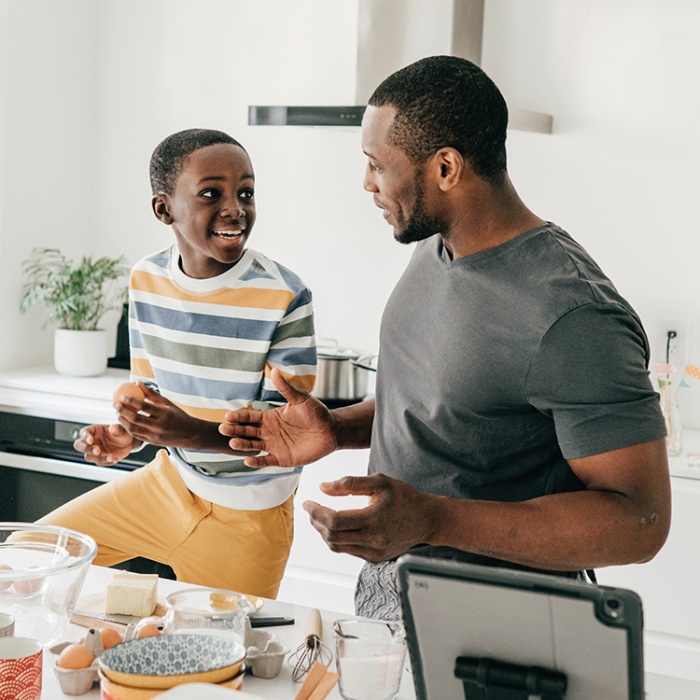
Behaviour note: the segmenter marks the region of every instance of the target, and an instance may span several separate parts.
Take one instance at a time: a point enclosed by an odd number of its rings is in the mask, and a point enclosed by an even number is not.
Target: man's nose
[[[365,191],[372,192],[377,192],[378,190],[374,180],[373,172],[369,164],[366,168],[365,173],[363,180],[363,187]]]

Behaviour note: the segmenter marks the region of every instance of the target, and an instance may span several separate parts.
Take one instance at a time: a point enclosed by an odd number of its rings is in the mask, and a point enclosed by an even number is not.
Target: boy
[[[119,424],[84,427],[74,447],[91,463],[110,466],[145,443],[166,446],[149,465],[87,493],[44,517],[40,522],[66,526],[92,535],[100,548],[95,563],[108,566],[139,555],[170,565],[180,580],[272,598],[276,597],[293,537],[293,498],[301,470],[246,468],[241,453],[233,451],[217,428],[227,410],[249,406],[264,408],[284,402],[268,377],[273,366],[279,368],[294,385],[309,390],[314,385],[316,361],[311,292],[295,274],[246,246],[255,221],[254,172],[246,150],[234,139],[219,131],[192,129],[170,135],[153,152],[150,167],[153,212],[175,235],[174,245],[135,264],[130,279],[130,333],[132,376],[146,395],[144,400],[122,395],[116,405]]]

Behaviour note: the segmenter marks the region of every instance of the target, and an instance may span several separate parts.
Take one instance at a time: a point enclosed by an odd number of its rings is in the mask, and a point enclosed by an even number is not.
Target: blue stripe
[[[267,321],[255,319],[233,318],[194,313],[187,311],[168,309],[144,302],[135,302],[135,312],[139,322],[196,334],[203,334],[221,337],[257,340],[271,340],[278,325],[277,321]]]
[[[264,470],[257,470],[253,473],[243,475],[234,477],[223,477],[209,476],[200,472],[186,461],[176,452],[170,448],[168,448],[171,458],[189,469],[191,473],[204,480],[222,485],[243,486],[253,484],[262,484],[270,482],[280,478],[286,478],[293,475],[298,475],[302,473],[304,467],[296,467],[282,473],[278,473],[272,474],[264,472]]]
[[[307,348],[281,348],[271,347],[268,353],[268,361],[273,364],[280,364],[286,367],[297,365],[317,365],[317,355],[315,347]]]
[[[155,378],[161,390],[168,391],[194,396],[225,401],[239,400],[252,401],[258,398],[262,379],[256,382],[235,382],[224,380],[206,379],[165,370],[154,367]]]

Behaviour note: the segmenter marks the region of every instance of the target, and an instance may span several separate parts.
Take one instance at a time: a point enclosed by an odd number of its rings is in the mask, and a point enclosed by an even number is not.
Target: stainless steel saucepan
[[[371,354],[365,354],[353,349],[339,347],[337,341],[319,338],[317,376],[313,395],[323,401],[341,401],[346,402],[361,401],[367,394],[369,373],[377,371],[372,362],[376,356]]]

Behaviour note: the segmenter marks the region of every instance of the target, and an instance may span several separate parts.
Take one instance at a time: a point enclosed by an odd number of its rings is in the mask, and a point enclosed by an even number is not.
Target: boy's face
[[[232,144],[215,144],[195,151],[189,155],[178,178],[172,195],[159,194],[153,197],[153,209],[160,220],[172,226],[181,255],[180,265],[184,273],[191,277],[203,279],[221,274],[235,265],[244,253],[246,243],[255,221],[254,174],[250,159],[243,149]]]

